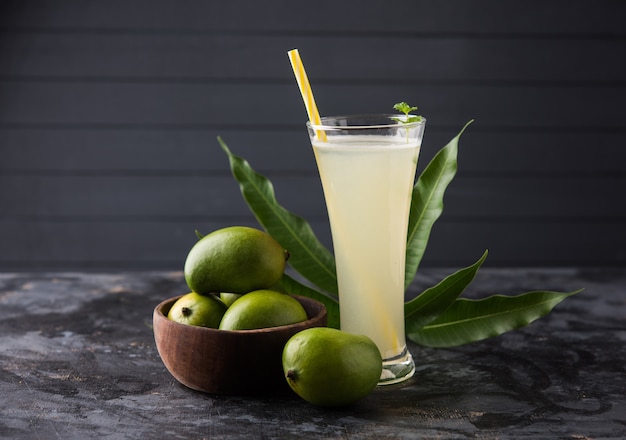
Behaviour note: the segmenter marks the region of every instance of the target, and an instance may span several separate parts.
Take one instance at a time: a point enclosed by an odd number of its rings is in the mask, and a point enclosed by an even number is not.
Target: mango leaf
[[[458,143],[461,135],[464,131],[474,120],[470,120],[463,128],[448,144],[437,153],[418,178],[413,190],[411,203],[407,241],[405,273],[405,289],[409,286],[414,278],[426,248],[432,227],[443,211],[443,198],[446,188],[456,174],[457,166]]]
[[[277,202],[272,183],[265,177],[253,170],[247,161],[233,154],[219,136],[218,141],[228,156],[232,173],[235,178],[239,183],[241,192],[249,207],[259,222],[271,236],[281,244],[290,254],[289,263],[298,273],[321,289],[326,291],[335,296],[338,292],[334,257],[330,251],[318,240],[309,224],[302,218],[288,211]]]
[[[569,296],[579,293],[583,289],[567,293],[547,291],[535,291],[513,296],[494,295],[480,300],[475,300],[459,298],[444,312],[436,319],[418,331],[407,332],[408,338],[421,345],[433,347],[448,347],[461,345],[496,336],[501,334],[527,325],[539,318],[546,315],[559,303]]]
[[[472,280],[487,256],[486,251],[476,263],[449,276],[405,305],[407,337],[420,345],[435,347],[447,347],[461,345],[498,335],[522,327],[547,314],[560,302],[582,290],[566,293],[543,291],[530,292],[512,297],[496,295],[480,300],[463,299],[458,297]],[[229,158],[232,172],[249,207],[261,225],[285,248],[291,252],[290,265],[321,292],[305,285],[285,274],[281,281],[281,286],[291,293],[309,297],[320,301],[326,305],[328,312],[328,326],[339,328],[339,309],[334,257],[319,241],[306,221],[280,206],[276,199],[271,181],[255,172],[245,160],[232,154],[224,142],[218,137],[219,142]],[[443,210],[443,194],[456,172],[458,144],[460,136],[472,120],[434,158],[419,178],[413,192],[407,244],[407,264],[405,279],[407,287],[412,282],[426,247],[432,226]]]
[[[331,296],[315,290],[303,284],[286,274],[283,274],[280,283],[287,293],[296,295],[305,296],[321,302],[326,306],[327,312],[327,326],[338,329],[340,325],[339,304],[337,300]]]
[[[413,333],[418,331],[425,325],[433,321],[447,309],[452,305],[474,278],[478,270],[489,254],[486,250],[479,260],[471,266],[460,270],[448,276],[436,285],[425,290],[415,298],[405,303],[405,327],[407,333]]]

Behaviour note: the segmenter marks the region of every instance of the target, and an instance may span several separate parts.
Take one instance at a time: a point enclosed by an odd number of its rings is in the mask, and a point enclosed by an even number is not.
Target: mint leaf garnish
[[[402,113],[406,116],[403,118],[401,117],[391,118],[401,123],[411,123],[418,122],[422,120],[422,116],[410,115],[411,112],[415,111],[419,108],[415,106],[411,106],[405,102],[396,103],[393,107],[396,110]]]

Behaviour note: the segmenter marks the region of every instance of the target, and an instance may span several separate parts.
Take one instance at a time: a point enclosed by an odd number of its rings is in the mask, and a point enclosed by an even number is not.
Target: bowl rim
[[[179,326],[186,328],[191,328],[195,331],[204,331],[210,334],[255,334],[270,333],[282,330],[286,330],[307,325],[321,319],[327,315],[327,308],[323,303],[315,299],[299,295],[288,294],[300,302],[303,300],[319,307],[318,313],[304,321],[286,325],[263,328],[244,330],[227,330],[198,326],[194,326],[173,321],[167,318],[164,310],[167,306],[171,307],[175,301],[186,294],[181,294],[164,300],[154,307],[153,316],[166,321],[168,325]]]

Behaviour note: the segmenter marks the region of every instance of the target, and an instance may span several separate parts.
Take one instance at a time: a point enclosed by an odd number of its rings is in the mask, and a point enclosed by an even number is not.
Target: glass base
[[[415,374],[415,365],[412,357],[407,348],[405,347],[402,353],[392,358],[386,359],[383,360],[383,368],[380,380],[377,386],[396,384],[409,379]]]

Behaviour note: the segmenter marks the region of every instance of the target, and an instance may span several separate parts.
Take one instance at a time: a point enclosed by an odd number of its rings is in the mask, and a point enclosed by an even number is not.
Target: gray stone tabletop
[[[207,395],[187,389],[172,378],[159,359],[151,328],[152,309],[162,300],[186,292],[181,272],[104,273],[0,273],[0,439],[149,439],[153,438],[210,439],[245,438],[271,439],[308,438],[340,439],[355,438],[396,439],[428,438],[455,439],[626,439],[626,269],[481,269],[466,295],[479,297],[496,293],[513,294],[534,290],[570,291],[585,287],[585,291],[560,303],[551,314],[524,328],[484,341],[452,349],[432,349],[409,345],[418,365],[415,377],[402,387],[379,389],[352,407],[331,410],[314,407],[294,395],[252,397]],[[451,272],[445,270],[422,269],[410,291],[418,292]]]

